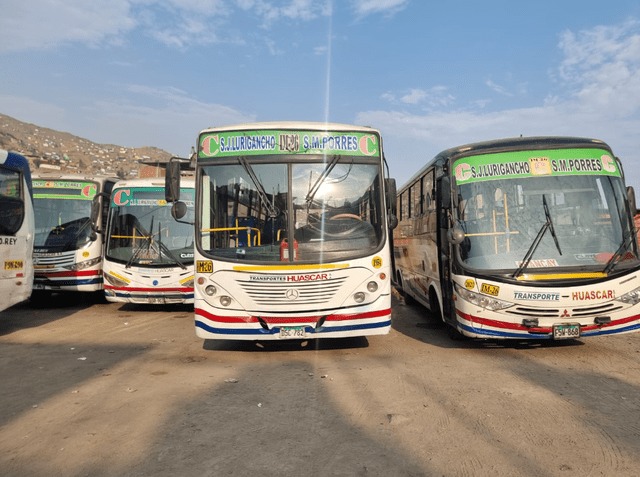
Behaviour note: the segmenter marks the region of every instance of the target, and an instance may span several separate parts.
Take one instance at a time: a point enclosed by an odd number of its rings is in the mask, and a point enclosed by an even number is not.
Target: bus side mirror
[[[451,208],[451,186],[450,177],[445,175],[440,180],[440,193],[441,195],[440,200],[440,204],[442,208],[447,210]]]
[[[392,178],[385,179],[386,199],[389,213],[395,215],[397,214],[397,203],[396,194],[397,196],[396,180]],[[396,220],[397,223],[397,217]]]
[[[398,226],[398,219],[397,217],[394,213],[390,213],[388,216],[388,225],[389,229],[393,230],[394,229]]]
[[[175,201],[173,205],[171,211],[172,215],[175,220],[179,220],[185,216],[187,212],[187,205],[183,202],[179,201]]]
[[[626,189],[629,205],[630,211],[632,215],[632,218],[636,216],[638,212],[636,202],[636,197],[634,188],[632,186],[628,186]]]
[[[109,195],[103,192],[102,192],[95,195],[92,201],[90,221],[91,221],[91,230],[90,239],[94,242],[97,238],[97,234],[100,233],[100,234],[104,233],[103,229],[99,228],[98,224],[101,214],[101,208],[102,210],[100,199],[102,196],[105,200],[109,200]]]
[[[465,232],[459,225],[455,225],[447,231],[447,238],[450,243],[454,245],[457,245],[463,242],[465,238]]]
[[[165,201],[174,203],[179,201],[180,197],[180,180],[181,176],[180,169],[180,162],[172,159],[167,165],[165,179]]]

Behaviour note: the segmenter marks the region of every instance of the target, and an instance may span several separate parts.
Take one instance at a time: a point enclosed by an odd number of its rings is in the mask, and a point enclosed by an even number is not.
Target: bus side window
[[[412,217],[415,218],[421,216],[423,212],[421,209],[422,198],[421,195],[421,181],[417,181],[411,188],[412,212]]]

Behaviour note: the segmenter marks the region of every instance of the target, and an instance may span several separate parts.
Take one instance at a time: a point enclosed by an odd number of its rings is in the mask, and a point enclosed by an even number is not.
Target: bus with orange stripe
[[[415,300],[446,321],[452,338],[466,337],[492,339],[571,339],[636,331],[640,328],[640,264],[634,219],[636,212],[635,191],[626,185],[622,164],[606,143],[595,139],[567,137],[523,137],[470,144],[443,151],[421,169],[397,192],[399,226],[394,236],[395,284],[409,301]]]
[[[195,259],[195,327],[197,336],[210,339],[251,340],[256,341],[382,335],[389,332],[391,324],[391,267],[389,227],[394,225],[395,181],[389,179],[379,131],[372,128],[328,123],[294,122],[274,122],[234,125],[203,130],[198,137],[196,154]],[[175,203],[176,217],[180,216],[179,174],[170,166],[167,170],[166,184],[167,200]]]
[[[105,296],[108,301],[144,304],[191,304],[194,300],[193,286],[194,276],[194,250],[193,216],[195,195],[193,177],[182,180],[181,197],[187,212],[182,220],[176,222],[171,214],[172,207],[165,199],[164,178],[144,178],[119,181],[114,187],[110,200],[109,218],[106,230],[106,244],[103,266]]]

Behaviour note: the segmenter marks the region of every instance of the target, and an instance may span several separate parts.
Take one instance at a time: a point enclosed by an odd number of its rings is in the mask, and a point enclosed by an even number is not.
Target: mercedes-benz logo
[[[298,298],[299,296],[299,292],[295,289],[290,288],[285,292],[285,296],[290,300],[294,300]]]

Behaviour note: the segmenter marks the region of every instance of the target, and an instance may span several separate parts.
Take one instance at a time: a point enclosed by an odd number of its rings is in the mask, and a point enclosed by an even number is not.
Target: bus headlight
[[[83,270],[91,267],[96,265],[100,263],[102,259],[101,257],[97,257],[90,260],[79,262],[76,263],[71,265],[65,266],[63,268],[73,271]]]
[[[374,281],[370,281],[367,285],[367,290],[372,293],[376,292],[378,288],[378,284]]]
[[[353,297],[356,303],[362,303],[365,299],[365,293],[363,292],[356,292]]]
[[[221,305],[226,307],[230,305],[232,300],[231,301],[231,297],[227,296],[222,296],[221,295],[220,300]]]
[[[456,283],[454,283],[455,290],[459,297],[470,303],[492,311],[496,311],[510,307],[514,305],[513,303],[482,295],[466,289],[460,286]]]
[[[616,298],[616,301],[619,301],[625,304],[632,305],[634,305],[640,302],[640,288],[637,288],[633,290],[618,298]]]
[[[104,278],[110,285],[118,287],[124,287],[128,286],[128,283],[124,280],[114,276],[113,275],[109,273],[105,273]]]
[[[212,285],[208,285],[204,290],[206,295],[210,296],[214,296],[217,292],[217,291],[216,287]]]

